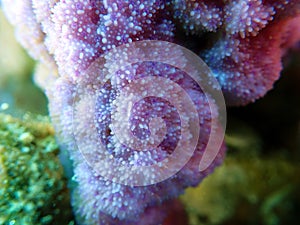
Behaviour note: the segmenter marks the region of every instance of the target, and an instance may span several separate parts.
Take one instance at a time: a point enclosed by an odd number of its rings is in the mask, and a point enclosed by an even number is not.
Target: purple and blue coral
[[[212,134],[217,131],[212,128],[213,121],[218,116],[211,106],[211,100],[190,76],[179,68],[184,67],[193,72],[193,65],[189,67],[189,62],[184,62],[183,53],[176,48],[167,45],[164,52],[155,51],[150,48],[148,52],[156,54],[160,61],[138,60],[148,54],[138,49],[128,51],[124,48],[125,55],[115,50],[120,47],[149,40],[174,43],[184,45],[203,58],[222,88],[226,102],[231,105],[245,105],[265,95],[280,75],[282,56],[300,41],[300,0],[214,0],[175,0],[171,1],[153,0],[146,1],[76,0],[72,1],[66,0],[3,0],[2,4],[8,18],[16,27],[16,32],[20,42],[29,52],[33,58],[39,60],[35,77],[37,83],[45,90],[49,100],[49,111],[56,130],[58,140],[72,162],[73,176],[72,204],[79,224],[138,224],[152,225],[161,224],[174,208],[174,199],[183,192],[186,187],[198,185],[223,159],[225,148],[224,142],[214,156],[212,162],[199,172],[199,164],[204,156]],[[158,178],[161,171],[147,169],[150,165],[159,164],[175,152],[176,146],[182,142],[181,157],[188,159],[182,168],[165,179]],[[114,159],[111,164],[100,164],[103,154]],[[143,168],[132,174],[126,174],[124,168]],[[181,127],[186,124],[193,128],[191,133],[184,133]],[[187,95],[194,106],[193,111],[187,101],[179,101]],[[127,59],[136,59],[133,64],[123,64]],[[180,113],[184,108],[191,112],[184,116]],[[195,120],[197,126],[201,127],[200,132],[191,125]],[[163,80],[173,81],[172,91],[168,82],[159,83]],[[157,146],[157,139],[151,137],[163,134]],[[189,155],[195,138],[196,142],[193,153]],[[174,91],[178,85],[184,92]],[[150,88],[143,97],[144,89]],[[131,87],[131,92],[127,91],[127,87]],[[147,77],[152,77],[152,84]],[[157,83],[153,87],[153,79]],[[168,58],[164,63],[162,58]]]

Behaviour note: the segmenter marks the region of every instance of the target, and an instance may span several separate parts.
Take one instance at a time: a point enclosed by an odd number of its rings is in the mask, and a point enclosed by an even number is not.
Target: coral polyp
[[[222,92],[228,105],[245,105],[265,95],[279,77],[282,68],[281,59],[290,48],[300,41],[300,0],[230,0],[201,1],[197,0],[149,0],[143,1],[81,0],[17,1],[2,0],[6,15],[16,27],[20,41],[41,64],[36,69],[35,80],[46,92],[49,102],[49,110],[59,143],[72,162],[74,173],[72,180],[77,184],[73,186],[72,202],[79,224],[160,224],[172,208],[173,200],[189,186],[195,186],[217,166],[222,162],[225,150],[223,141],[224,125],[221,118],[225,113]],[[193,53],[173,43],[187,45]]]
[[[105,224],[112,220],[111,224],[131,224],[141,220],[150,213],[151,219],[145,224],[157,224],[162,222],[164,218],[164,208],[188,186],[195,186],[221,162],[224,156],[225,146],[220,139],[219,146],[213,145],[215,151],[208,151],[212,161],[199,173],[199,165],[209,145],[210,136],[214,136],[215,129],[221,128],[218,109],[212,109],[217,106],[212,103],[212,93],[204,93],[205,87],[200,86],[192,77],[173,65],[184,66],[190,72],[198,72],[193,68],[188,66],[183,53],[177,50],[178,55],[171,58],[165,58],[163,54],[154,54],[156,62],[148,57],[149,49],[156,50],[149,44],[154,42],[139,42],[143,48],[138,48],[140,44],[125,46],[95,62],[85,73],[80,83],[74,83],[71,79],[60,78],[53,87],[48,89],[48,94],[51,98],[50,105],[50,113],[63,146],[67,146],[68,152],[74,163],[75,180],[78,184],[73,191],[73,204],[80,217],[92,224]],[[167,51],[175,51],[172,44],[157,42],[158,46],[163,47],[165,54],[169,55]],[[116,65],[116,62],[121,62],[131,55],[131,60],[141,62]],[[167,64],[159,61],[164,59],[173,63]],[[216,83],[215,90],[220,90]],[[118,54],[126,58],[118,58]],[[80,201],[88,201],[82,205]],[[204,70],[204,74],[210,70]]]
[[[217,40],[213,47],[202,54],[206,63],[210,66],[219,81],[228,104],[233,105],[244,105],[254,101],[263,96],[272,88],[274,83],[279,77],[282,69],[281,58],[286,54],[288,49],[296,44],[300,38],[300,33],[299,24],[300,18],[299,14],[300,8],[299,3],[291,3],[284,6],[280,4],[273,7],[275,11],[269,14],[278,13],[264,21],[258,19],[259,15],[255,17],[260,23],[260,27],[256,23],[252,23],[249,17],[249,24],[252,24],[250,33],[248,28],[240,28],[234,32],[231,27],[238,28],[230,23],[226,25],[225,33]]]

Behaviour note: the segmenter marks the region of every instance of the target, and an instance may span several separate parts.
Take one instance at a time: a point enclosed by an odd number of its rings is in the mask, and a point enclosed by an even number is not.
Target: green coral
[[[5,224],[14,225],[20,224],[24,225],[29,224],[66,224],[71,223],[71,210],[69,202],[69,194],[66,185],[66,181],[63,174],[63,169],[57,157],[59,151],[54,138],[54,131],[47,121],[41,117],[38,122],[27,119],[23,121],[14,118],[8,115],[0,114],[0,211],[0,224]]]

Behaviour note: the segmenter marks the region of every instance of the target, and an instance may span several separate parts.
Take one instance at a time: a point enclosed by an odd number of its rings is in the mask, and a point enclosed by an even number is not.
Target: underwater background
[[[281,78],[275,83],[274,88],[262,98],[244,107],[232,107],[227,109],[227,125],[225,141],[228,147],[224,163],[218,167],[195,188],[188,188],[185,193],[179,197],[178,212],[168,218],[173,224],[210,225],[261,224],[261,225],[298,224],[300,212],[300,90],[300,48],[291,50],[283,60],[284,69],[281,74]],[[54,137],[54,130],[48,117],[47,100],[42,90],[35,85],[32,78],[35,63],[19,45],[15,39],[13,29],[8,23],[0,10],[0,224],[75,224],[71,208],[67,181],[58,158],[59,149]]]

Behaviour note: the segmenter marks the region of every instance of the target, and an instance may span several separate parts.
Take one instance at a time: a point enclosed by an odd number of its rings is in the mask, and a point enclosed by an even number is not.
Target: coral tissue
[[[15,27],[19,41],[40,64],[36,68],[35,81],[45,90],[49,100],[49,110],[60,144],[72,161],[74,173],[73,177],[72,204],[79,224],[161,224],[174,207],[174,198],[183,192],[186,187],[195,186],[217,166],[222,162],[226,146],[222,145],[214,161],[206,170],[199,172],[198,165],[207,144],[211,131],[211,122],[215,116],[210,111],[207,97],[186,74],[163,63],[151,62],[137,63],[117,71],[115,81],[101,82],[97,68],[88,74],[86,72],[95,61],[104,54],[123,44],[146,40],[159,40],[185,45],[201,57],[209,67],[220,84],[227,103],[231,105],[244,105],[261,97],[272,88],[273,84],[279,77],[282,68],[281,59],[288,49],[300,41],[300,0],[214,0],[175,0],[171,1],[155,0],[136,1],[128,0],[115,1],[109,0],[2,0],[3,8],[8,18]],[[111,129],[112,121],[117,119],[121,124],[123,117],[114,118],[113,113],[119,108],[125,107],[128,102],[117,101],[121,91],[136,79],[143,79],[146,83],[146,76],[170,79],[184,89],[195,105],[196,111],[200,119],[198,123],[201,129],[194,154],[187,164],[175,175],[161,182],[145,186],[138,186],[121,184],[100,175],[85,161],[78,148],[78,141],[83,146],[91,146],[96,152],[104,149],[98,146],[105,146],[104,150],[122,163],[135,166],[156,163],[168,156],[174,149],[179,140],[180,128],[180,117],[173,105],[163,100],[168,96],[167,91],[158,98],[150,97],[144,99],[133,106],[129,119],[132,133],[142,140],[149,137],[150,117],[162,117],[166,125],[166,135],[159,147],[142,152],[118,142],[116,135]],[[74,119],[74,112],[85,121],[84,126],[76,126]],[[176,61],[180,53],[166,50],[171,60]],[[159,122],[151,126],[160,131]],[[90,96],[98,96],[92,105]],[[95,120],[91,126],[88,119]],[[99,68],[104,70],[107,65]],[[152,90],[159,92],[159,88]]]

